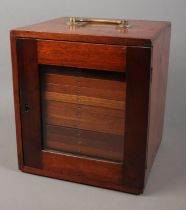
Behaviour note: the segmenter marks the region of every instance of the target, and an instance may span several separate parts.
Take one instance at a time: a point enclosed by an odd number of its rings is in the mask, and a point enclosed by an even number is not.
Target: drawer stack
[[[123,161],[124,127],[125,104],[126,88],[125,77],[124,73],[118,72],[112,72],[83,69],[59,67],[54,67],[42,65],[40,71],[41,87],[41,91],[43,127],[43,143],[44,149],[54,150],[71,153],[103,159],[122,162]]]

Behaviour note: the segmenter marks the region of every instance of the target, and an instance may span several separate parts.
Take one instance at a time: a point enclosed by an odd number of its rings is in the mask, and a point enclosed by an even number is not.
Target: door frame
[[[11,38],[14,88],[15,113],[16,117],[17,144],[19,167],[22,171],[67,180],[114,189],[131,192],[141,193],[143,189],[144,183],[146,156],[146,146],[148,135],[147,130],[148,126],[149,100],[149,95],[151,72],[151,47],[127,47],[126,64],[126,72],[127,88],[125,130],[124,155],[124,164],[108,161],[85,158],[53,152],[43,151],[41,143],[42,136],[41,131],[40,93],[39,84],[38,59],[37,58],[38,53],[37,40],[28,38],[19,38],[12,36]],[[32,92],[34,88],[34,94],[30,94],[31,89],[26,86],[32,87]],[[75,160],[77,167],[72,167]],[[77,170],[78,167],[82,169],[79,173]],[[25,104],[28,104],[28,106],[25,111]],[[29,132],[34,131],[30,136]],[[28,77],[31,80],[28,82]],[[34,141],[35,146],[32,145]],[[33,123],[30,122],[34,119]],[[30,103],[34,105],[34,107]]]

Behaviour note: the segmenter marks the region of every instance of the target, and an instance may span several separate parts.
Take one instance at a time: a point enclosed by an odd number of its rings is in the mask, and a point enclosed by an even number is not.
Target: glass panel
[[[111,72],[94,70],[60,67],[48,66],[40,65],[41,93],[42,114],[43,124],[43,149],[54,150],[67,153],[120,162],[123,160],[124,134],[124,124],[125,104],[126,86],[124,73]]]

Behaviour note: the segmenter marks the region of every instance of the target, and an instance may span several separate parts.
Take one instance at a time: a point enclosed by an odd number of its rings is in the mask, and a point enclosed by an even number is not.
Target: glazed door
[[[125,92],[126,86],[124,73],[107,72],[98,70],[84,69],[65,67],[59,67],[40,65],[40,74],[42,114],[43,149],[46,150],[56,151],[84,157],[88,157],[100,160],[114,161],[122,164],[123,160],[124,136]]]
[[[141,187],[144,174],[145,151],[148,111],[148,97],[150,74],[150,52],[149,48],[137,48],[133,47],[129,48],[123,46],[85,43],[42,40],[24,39],[17,39],[17,55],[19,76],[20,94],[20,111],[21,117],[23,154],[24,164],[26,167],[38,169],[37,173],[68,180],[111,188],[122,189],[128,185],[136,187]]]

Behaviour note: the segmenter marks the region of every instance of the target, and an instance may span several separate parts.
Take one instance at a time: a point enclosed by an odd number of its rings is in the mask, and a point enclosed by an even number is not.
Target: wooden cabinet
[[[57,19],[11,31],[11,41],[13,72],[14,92],[19,168],[25,172],[61,179],[137,194],[142,193],[162,136],[163,121],[168,64],[170,37],[170,23],[154,21],[129,21],[131,28],[119,28],[112,24],[104,23],[82,23],[72,26],[67,25],[68,18]]]

